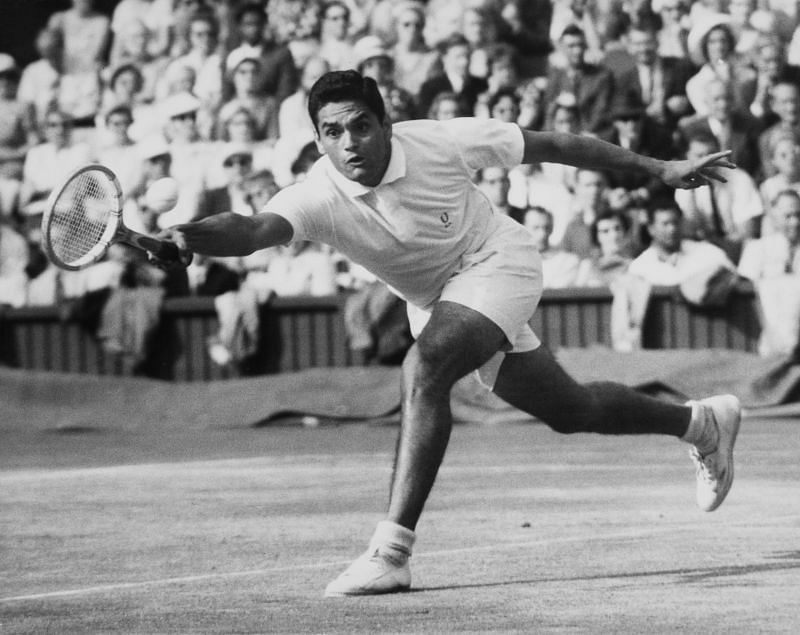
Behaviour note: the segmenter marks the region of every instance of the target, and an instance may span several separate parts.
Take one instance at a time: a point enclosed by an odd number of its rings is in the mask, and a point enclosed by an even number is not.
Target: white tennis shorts
[[[528,324],[542,295],[542,270],[541,257],[526,229],[511,219],[502,219],[500,226],[484,243],[478,251],[463,256],[457,269],[445,285],[439,299],[454,302],[470,308],[487,317],[503,331],[508,341],[506,348],[498,353],[477,371],[481,382],[492,388],[506,352],[525,352],[538,348],[541,342]],[[422,308],[408,304],[407,309],[412,335],[418,337],[430,317],[433,306]]]

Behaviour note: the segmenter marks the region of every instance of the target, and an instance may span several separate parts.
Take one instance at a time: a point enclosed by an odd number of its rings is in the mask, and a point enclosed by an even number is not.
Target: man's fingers
[[[715,170],[707,167],[698,170],[699,175],[704,178],[706,182],[710,179],[713,179],[719,182],[725,183],[728,180],[725,178]]]

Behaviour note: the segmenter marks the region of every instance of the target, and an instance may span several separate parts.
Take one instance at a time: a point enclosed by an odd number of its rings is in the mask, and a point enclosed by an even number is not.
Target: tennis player
[[[402,420],[386,517],[377,526],[367,551],[326,588],[327,597],[405,591],[412,584],[409,563],[417,522],[433,485],[451,433],[450,390],[459,378],[474,371],[498,396],[562,433],[659,434],[674,436],[691,445],[690,454],[696,466],[696,500],[701,509],[711,512],[724,501],[733,480],[733,449],[740,422],[740,402],[731,395],[716,396],[682,405],[655,400],[614,382],[577,383],[557,363],[528,325],[542,293],[541,259],[526,228],[508,217],[493,213],[490,203],[470,179],[475,170],[495,165],[510,168],[521,163],[560,162],[575,166],[641,172],[657,176],[669,186],[692,189],[713,179],[724,181],[720,168],[734,168],[724,151],[691,161],[666,162],[642,156],[596,139],[559,133],[534,132],[494,120],[409,121],[392,125],[385,115],[384,105],[375,83],[354,71],[335,71],[321,77],[310,91],[308,106],[319,150],[323,153],[304,180],[277,193],[255,217],[223,213],[161,233],[190,251],[215,256],[244,256],[261,249],[298,240],[324,241],[374,273],[406,300],[415,341],[402,366]]]

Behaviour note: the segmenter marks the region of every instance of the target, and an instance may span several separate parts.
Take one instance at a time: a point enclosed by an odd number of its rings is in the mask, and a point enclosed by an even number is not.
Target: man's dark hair
[[[604,209],[598,213],[595,219],[590,226],[590,233],[592,245],[599,246],[598,233],[598,226],[599,222],[609,220],[619,220],[625,234],[627,234],[630,230],[632,222],[626,211],[618,209]]]
[[[720,148],[719,140],[709,131],[705,130],[699,130],[689,135],[686,141],[687,148],[692,143],[701,143],[708,146],[713,151],[718,151]]]
[[[470,48],[470,43],[462,33],[453,33],[438,43],[436,47],[442,57],[451,49],[455,47],[466,47]]]
[[[357,101],[362,103],[383,123],[386,117],[385,105],[376,83],[372,78],[364,77],[355,70],[346,70],[342,71],[332,71],[325,74],[316,81],[309,92],[308,105],[308,111],[315,128],[318,126],[318,112],[329,103],[345,101]]]
[[[658,212],[673,212],[680,218],[684,217],[681,209],[673,199],[667,198],[660,198],[651,202],[646,211],[647,213],[647,220],[648,226],[654,222],[655,216]]]
[[[567,36],[576,36],[586,39],[585,32],[578,26],[574,24],[569,24],[562,32],[559,38],[560,40]]]
[[[265,24],[267,20],[267,15],[263,7],[259,2],[247,1],[236,10],[235,19],[236,24],[240,24],[244,16],[250,14],[250,13],[257,14]]]

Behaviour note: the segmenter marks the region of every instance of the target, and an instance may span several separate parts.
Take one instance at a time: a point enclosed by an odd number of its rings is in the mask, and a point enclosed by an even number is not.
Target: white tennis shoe
[[[393,550],[389,551],[381,548],[371,548],[352,563],[347,569],[328,585],[324,593],[325,597],[333,597],[382,594],[399,592],[409,590],[411,582],[411,576],[409,564],[409,556]]]
[[[690,449],[690,456],[695,465],[697,486],[696,495],[697,504],[703,511],[711,512],[721,505],[730,490],[734,475],[733,450],[741,420],[741,406],[739,401],[734,395],[720,395],[697,401],[703,414],[706,418],[706,423],[716,426],[718,433],[718,442],[716,450],[703,456],[696,446]]]

